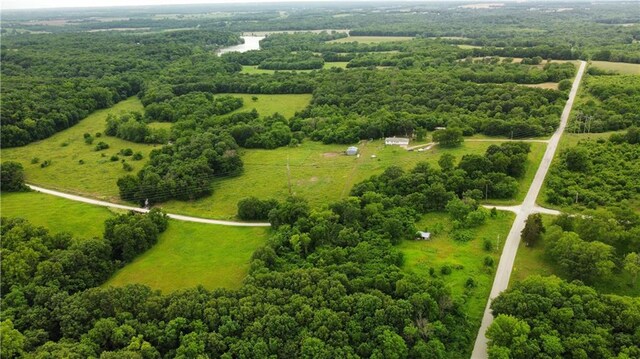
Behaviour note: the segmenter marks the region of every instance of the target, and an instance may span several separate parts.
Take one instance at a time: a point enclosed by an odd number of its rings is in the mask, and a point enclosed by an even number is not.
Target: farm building
[[[391,145],[408,146],[409,142],[409,139],[407,138],[393,137],[388,137],[386,138],[385,139],[385,145]]]
[[[431,234],[432,233],[428,232],[418,231],[416,234],[416,240],[430,240]]]
[[[352,156],[357,155],[358,151],[358,147],[352,146],[346,150],[346,154],[350,156]]]

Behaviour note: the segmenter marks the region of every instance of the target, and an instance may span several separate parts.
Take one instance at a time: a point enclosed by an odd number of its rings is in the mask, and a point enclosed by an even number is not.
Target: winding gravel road
[[[560,125],[549,141],[545,153],[524,201],[522,204],[506,240],[500,260],[488,302],[482,319],[482,323],[476,339],[471,359],[483,359],[488,357],[487,352],[487,339],[485,335],[487,329],[493,320],[490,305],[492,300],[508,287],[510,277],[520,240],[522,230],[529,214],[533,213],[536,208],[535,203],[547,173],[549,169],[561,137],[566,126],[584,71],[586,63],[582,60],[574,81],[567,101],[561,116]]]
[[[148,212],[148,209],[117,204],[93,199],[61,192],[27,184],[28,187],[35,191],[68,199],[89,204],[133,211],[144,213]],[[208,219],[175,214],[167,213],[168,217],[177,220],[189,222],[230,226],[247,227],[269,227],[271,223],[241,222]]]

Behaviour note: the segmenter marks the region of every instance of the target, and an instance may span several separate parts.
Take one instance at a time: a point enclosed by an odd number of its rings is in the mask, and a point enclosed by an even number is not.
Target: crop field
[[[140,283],[165,292],[201,285],[207,289],[222,288],[239,288],[248,271],[251,255],[256,249],[264,244],[268,229],[261,227],[234,227],[174,221],[171,221],[167,231],[162,234],[157,244],[116,273],[104,286],[122,286],[127,284]]]
[[[57,189],[111,201],[117,200],[118,192],[116,184],[116,179],[127,173],[123,168],[122,159],[133,166],[134,173],[143,166],[154,145],[138,144],[116,138],[103,135],[99,138],[95,138],[97,132],[104,132],[107,115],[111,113],[116,114],[127,111],[142,111],[142,105],[136,97],[132,97],[115,105],[108,109],[96,111],[75,125],[48,138],[23,147],[2,149],[3,161],[16,161],[23,164],[27,182],[50,188]],[[143,152],[144,158],[140,161],[134,161],[129,157],[119,156],[119,160],[111,162],[110,157],[125,148],[130,148],[135,152]],[[84,132],[92,134],[95,139],[92,145],[86,144],[83,137]],[[107,143],[110,148],[100,151],[94,151],[95,145],[101,141]],[[49,166],[42,168],[41,164],[45,161],[52,161]],[[32,163],[33,159],[38,159],[37,163]]]
[[[251,228],[243,228],[193,223],[170,220],[168,228],[160,237],[157,244],[116,273],[105,285],[113,285],[117,286],[136,283],[146,284],[153,288],[168,291],[200,285],[210,289],[217,288],[238,288],[248,271],[250,257],[254,250],[264,244],[268,229],[263,227]],[[121,211],[77,202],[36,192],[25,193],[3,193],[0,207],[1,215],[5,217],[22,217],[36,225],[45,227],[53,233],[68,232],[79,238],[102,237],[105,220]]]
[[[537,88],[547,89],[558,90],[558,83],[556,82],[543,82],[545,83],[531,84],[523,84],[523,86]]]
[[[350,36],[347,37],[329,41],[331,43],[341,43],[356,42],[369,44],[372,43],[393,42],[396,41],[407,41],[413,39],[413,37],[397,36]]]
[[[452,239],[450,235],[452,228],[451,219],[447,213],[430,213],[426,215],[415,225],[418,230],[436,232],[430,241],[419,241],[405,240],[399,246],[404,255],[405,261],[403,269],[425,278],[431,277],[429,268],[434,268],[435,276],[442,279],[450,289],[455,297],[462,297],[466,292],[467,296],[464,310],[469,316],[475,330],[479,327],[482,314],[492,286],[494,275],[507,234],[515,217],[512,213],[499,211],[497,218],[488,218],[485,224],[472,230],[474,234],[474,239],[468,242],[458,242]],[[476,287],[469,290],[464,286],[470,277],[476,282]],[[484,249],[484,239],[490,240],[493,244],[493,250],[489,251]],[[492,268],[484,264],[485,256],[490,256],[495,262]],[[451,274],[445,275],[441,273],[441,268],[446,265],[452,268]]]
[[[596,61],[591,61],[591,66],[604,70],[617,72],[621,74],[633,74],[637,75],[640,74],[640,64],[622,63],[618,62]]]

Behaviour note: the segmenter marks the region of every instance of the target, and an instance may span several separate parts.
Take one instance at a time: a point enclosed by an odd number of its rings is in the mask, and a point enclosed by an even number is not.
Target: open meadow
[[[329,41],[329,43],[342,43],[357,42],[365,44],[379,43],[388,42],[402,41],[406,41],[414,39],[413,37],[401,36],[350,36],[338,39]]]
[[[596,68],[608,71],[614,71],[621,74],[629,74],[636,75],[640,74],[640,64],[624,63],[619,62],[597,61],[591,61],[590,63],[592,67],[596,67]]]
[[[231,227],[169,220],[168,229],[160,235],[158,243],[116,273],[105,285],[121,286],[128,284],[140,283],[167,292],[201,285],[208,289],[221,288],[238,288],[248,271],[251,255],[256,249],[264,244],[269,229],[262,227]],[[103,237],[104,221],[122,211],[86,204],[35,192],[25,193],[3,193],[0,207],[1,215],[5,217],[22,217],[36,225],[45,227],[53,233],[68,232],[79,238]]]
[[[254,74],[272,74],[277,71],[284,72],[304,72],[317,71],[315,70],[279,70],[261,69],[256,66],[247,65],[243,65],[242,68],[241,73]],[[322,69],[341,68],[346,69],[348,62],[325,62]]]

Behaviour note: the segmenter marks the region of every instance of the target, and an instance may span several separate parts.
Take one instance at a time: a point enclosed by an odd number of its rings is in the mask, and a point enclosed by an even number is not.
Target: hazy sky
[[[87,0],[0,0],[1,9],[22,9],[45,8],[72,7],[87,7],[110,6],[124,6],[147,5],[185,4],[220,3],[240,3],[290,2],[313,1],[311,0]]]

